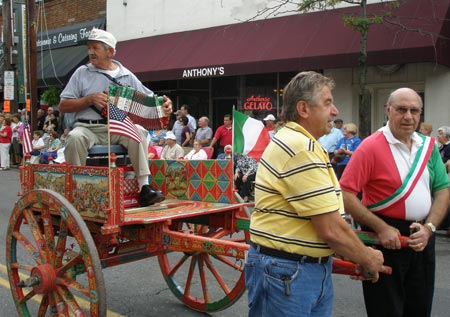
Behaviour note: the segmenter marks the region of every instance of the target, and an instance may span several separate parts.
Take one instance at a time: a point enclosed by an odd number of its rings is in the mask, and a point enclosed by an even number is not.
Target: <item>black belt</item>
[[[250,245],[258,252],[267,255],[294,261],[301,262],[309,263],[324,264],[328,263],[330,256],[322,257],[313,257],[304,255],[296,254],[291,253],[283,251],[262,246],[257,244],[250,241]]]
[[[107,124],[107,119],[92,120],[78,119],[77,122],[88,124]]]
[[[419,223],[423,225],[424,224],[424,220],[416,220],[416,221],[401,219],[393,218],[382,215],[375,214],[389,225],[396,228],[400,231],[401,235],[408,236],[411,234],[410,228],[409,228],[412,223]],[[365,226],[361,226],[363,230],[368,231],[372,231],[374,230]]]

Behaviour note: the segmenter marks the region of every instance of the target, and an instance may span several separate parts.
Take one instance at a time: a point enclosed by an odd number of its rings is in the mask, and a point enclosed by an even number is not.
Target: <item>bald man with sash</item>
[[[345,210],[360,224],[363,229],[376,232],[381,240],[385,264],[392,267],[393,275],[381,275],[377,284],[363,282],[363,287],[367,316],[430,316],[434,290],[435,266],[435,230],[445,215],[449,202],[448,178],[438,149],[433,139],[416,133],[423,107],[422,99],[413,89],[401,88],[390,94],[386,107],[388,119],[387,125],[365,139],[355,152],[340,181],[343,194]],[[409,247],[401,249],[398,235],[409,236]],[[356,196],[361,190],[363,194],[361,202]]]

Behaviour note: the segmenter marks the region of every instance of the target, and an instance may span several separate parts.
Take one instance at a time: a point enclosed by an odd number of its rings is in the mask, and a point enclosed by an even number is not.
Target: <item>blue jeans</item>
[[[332,270],[332,259],[326,264],[319,264],[305,263],[273,257],[259,253],[255,248],[250,247],[245,265],[245,272],[246,286],[248,290],[248,300],[249,312],[248,316],[253,317],[275,317],[279,316],[288,317],[304,317],[308,316],[327,317],[332,315],[333,295],[333,288],[331,276]]]

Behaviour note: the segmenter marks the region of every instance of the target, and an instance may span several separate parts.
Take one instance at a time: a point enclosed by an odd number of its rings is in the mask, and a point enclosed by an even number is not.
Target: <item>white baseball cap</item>
[[[117,41],[115,37],[110,33],[101,29],[93,28],[90,33],[89,38],[88,36],[88,41],[99,41],[104,43],[111,47],[115,50]]]
[[[271,114],[267,115],[263,120],[265,121],[269,120],[276,121],[276,118]]]
[[[165,139],[169,139],[176,140],[176,137],[174,133],[170,131],[169,131],[165,134],[167,135],[163,138]]]

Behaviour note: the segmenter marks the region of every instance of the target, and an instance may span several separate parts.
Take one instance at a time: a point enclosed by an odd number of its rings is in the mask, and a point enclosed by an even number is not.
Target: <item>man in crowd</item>
[[[330,162],[334,156],[334,151],[336,150],[336,146],[343,137],[343,132],[339,129],[334,126],[333,127],[333,123],[331,123],[332,125],[330,133],[324,135],[319,138],[318,141],[327,152],[329,156]]]
[[[174,134],[173,133],[169,131],[164,138],[166,140],[166,144],[161,153],[161,159],[170,160],[176,160],[184,157],[184,151],[182,147],[176,142],[176,138]]]
[[[271,139],[272,139],[276,132],[276,119],[274,115],[272,114],[268,114],[263,120],[265,124],[265,127],[269,134],[270,138]]]
[[[386,109],[388,120],[386,125],[364,140],[354,153],[340,181],[346,212],[350,213],[363,229],[374,231],[382,241],[379,249],[383,252],[386,265],[392,266],[392,275],[382,275],[376,284],[363,282],[363,292],[368,316],[430,316],[433,298],[435,269],[435,230],[445,215],[449,202],[448,178],[437,147],[431,138],[416,133],[423,107],[422,99],[413,89],[401,88],[392,92],[387,102]],[[409,236],[408,247],[401,248],[399,235]],[[356,196],[362,190],[362,203]]]
[[[37,114],[37,126],[35,130],[39,130],[42,131],[44,130],[44,126],[46,118],[45,113],[43,109],[38,109]]]
[[[175,113],[176,120],[174,121],[171,132],[175,135],[177,144],[181,145],[181,139],[183,127],[180,122],[180,120],[183,115],[183,111],[181,110],[177,110]]]
[[[339,118],[338,118],[334,120],[334,124],[337,129],[339,129],[342,133],[343,131],[343,120]]]
[[[127,69],[120,63],[112,58],[116,52],[116,39],[111,33],[98,29],[93,29],[90,34],[87,43],[90,64],[80,67],[75,71],[61,95],[60,109],[63,113],[76,111],[74,128],[68,135],[64,152],[66,162],[71,165],[85,165],[89,150],[94,144],[107,144],[107,121],[101,114],[102,109],[108,106],[108,96],[106,92],[113,79],[120,84],[129,86],[139,91],[152,95],[152,91],[147,88]],[[140,202],[142,206],[161,200],[162,193],[150,187],[148,178],[150,174],[147,157],[147,130],[140,126],[136,125],[142,140],[140,143],[124,136],[118,135],[111,135],[111,144],[120,144],[127,148],[130,159],[139,184],[140,192]],[[172,102],[165,95],[163,107],[166,116],[170,115],[172,108]]]
[[[189,114],[189,107],[187,104],[183,104],[180,108],[184,116],[185,115],[188,119],[188,126],[190,130],[192,135],[194,135],[197,128],[197,124],[196,120],[193,116]]]
[[[316,140],[321,136],[330,132],[332,119],[338,115],[338,110],[334,104],[331,91],[334,86],[333,80],[315,72],[303,72],[296,75],[285,87],[283,98],[283,115],[287,122],[285,126],[269,144],[260,161],[256,178],[255,207],[251,216],[250,235],[250,247],[245,266],[246,285],[248,289],[249,316],[332,316],[333,290],[331,275],[332,269],[331,257],[335,252],[358,264],[358,272],[376,282],[384,269],[382,253],[364,245],[343,218],[344,208],[339,184],[326,153]]]
[[[210,145],[213,134],[212,130],[209,126],[209,118],[205,116],[204,116],[199,119],[198,124],[199,127],[196,132],[195,136],[195,140],[198,140],[202,147],[207,147]]]
[[[225,116],[224,114],[224,124],[218,127],[213,138],[211,142],[210,147],[214,147],[218,141],[219,146],[216,153],[216,156],[222,153],[224,153],[224,147],[227,145],[232,144],[232,118],[230,114],[226,114]]]

